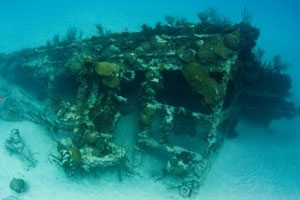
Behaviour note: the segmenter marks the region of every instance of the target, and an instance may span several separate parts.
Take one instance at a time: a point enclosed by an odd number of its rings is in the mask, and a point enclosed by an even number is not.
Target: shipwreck
[[[179,23],[163,25],[159,23],[154,27],[143,25],[141,31],[135,32],[124,31],[117,33],[105,33],[100,31],[99,35],[84,39],[77,39],[71,29],[63,41],[56,37],[46,45],[36,48],[24,49],[13,53],[0,55],[0,73],[6,79],[15,83],[34,97],[38,103],[34,104],[30,101],[7,97],[0,114],[2,119],[11,121],[30,120],[47,127],[51,136],[57,143],[57,153],[51,157],[61,166],[69,176],[79,173],[87,173],[109,167],[115,167],[133,175],[143,175],[141,169],[150,163],[143,159],[148,154],[164,163],[158,167],[153,167],[159,180],[176,179],[182,195],[188,196],[202,184],[213,158],[226,137],[233,137],[235,127],[239,120],[245,118],[267,126],[271,120],[284,117],[291,118],[299,115],[299,109],[289,99],[290,77],[281,70],[282,61],[278,59],[267,64],[263,62],[254,49],[260,31],[248,23],[243,22],[235,25],[221,24],[177,22]],[[122,118],[132,114],[134,119],[127,126],[136,126],[135,131],[129,135],[120,124]],[[59,137],[59,130],[64,130],[70,133],[68,137]]]

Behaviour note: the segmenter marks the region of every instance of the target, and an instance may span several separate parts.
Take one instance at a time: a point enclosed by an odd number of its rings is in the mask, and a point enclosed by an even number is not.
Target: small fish
[[[0,97],[0,103],[4,102],[3,101],[3,98]]]

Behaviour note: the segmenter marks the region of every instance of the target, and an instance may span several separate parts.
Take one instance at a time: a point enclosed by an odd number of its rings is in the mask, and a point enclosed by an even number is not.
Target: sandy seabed
[[[174,198],[170,194],[166,195],[168,190],[161,185],[150,180],[146,180],[141,178],[128,178],[120,182],[117,173],[106,173],[100,176],[68,178],[60,167],[52,163],[47,159],[50,152],[55,153],[56,149],[56,143],[50,140],[46,132],[42,127],[30,122],[23,122],[17,123],[7,122],[0,120],[0,144],[4,143],[8,137],[11,129],[18,128],[23,139],[34,155],[38,162],[37,166],[27,171],[24,165],[17,156],[9,154],[3,145],[0,149],[0,199],[11,198],[16,197],[21,200],[80,200],[87,199],[100,200],[118,199],[122,200],[129,199],[175,199],[178,193],[174,193]],[[22,178],[27,182],[29,186],[28,191],[22,194],[18,194],[9,189],[9,182],[13,177]]]
[[[79,200],[90,199],[97,200],[126,199],[137,200],[184,199],[178,195],[178,190],[171,190],[160,183],[150,179],[144,178],[125,177],[123,181],[119,180],[116,172],[107,173],[98,176],[70,178],[66,177],[62,169],[48,160],[49,152],[55,153],[56,145],[50,138],[44,128],[30,122],[7,122],[0,119],[0,199],[39,200]],[[272,124],[269,131],[244,122],[238,125],[237,130],[240,136],[226,141],[219,153],[208,175],[205,183],[200,190],[198,195],[190,199],[221,200],[250,200],[254,199],[291,200],[298,200],[300,196],[300,135],[298,126],[300,119],[292,121],[280,121]],[[38,161],[37,167],[28,170],[17,156],[11,154],[5,149],[3,144],[13,128],[18,128],[23,139]],[[9,182],[13,177],[25,179],[29,186],[28,191],[22,194],[17,194],[9,188]],[[298,133],[292,132],[297,129]]]
[[[300,200],[300,134],[299,130],[300,118],[290,121],[282,120],[273,122],[268,130],[245,122],[238,125],[237,130],[240,134],[239,137],[232,139],[226,141],[212,167],[206,180],[205,184],[200,192],[199,199],[212,200],[220,199],[225,200]]]

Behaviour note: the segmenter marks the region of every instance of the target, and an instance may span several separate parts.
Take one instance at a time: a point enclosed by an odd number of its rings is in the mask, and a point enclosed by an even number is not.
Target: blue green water
[[[72,26],[76,27],[84,33],[83,37],[88,37],[95,34],[95,24],[102,24],[104,28],[114,32],[121,31],[127,28],[131,30],[139,30],[142,24],[154,25],[158,21],[162,21],[165,15],[185,17],[192,22],[198,22],[196,13],[207,7],[215,7],[223,14],[230,18],[232,22],[240,22],[242,9],[246,6],[253,15],[253,20],[252,24],[260,29],[261,34],[257,45],[266,51],[266,58],[270,58],[277,54],[282,55],[283,59],[291,65],[288,71],[293,80],[292,98],[295,102],[299,102],[300,96],[300,61],[299,57],[300,37],[300,0],[262,0],[258,1],[244,0],[188,0],[184,1],[176,0],[153,0],[149,1],[129,0],[125,1],[93,0],[82,1],[76,0],[26,0],[12,0],[8,1],[0,0],[0,53],[9,53],[22,48],[35,47],[44,44],[56,34],[64,35],[68,28]],[[269,132],[265,132],[258,128],[243,124],[239,126],[239,130],[244,133],[240,137],[225,144],[216,163],[208,177],[207,184],[200,192],[199,199],[235,199],[300,199],[300,159],[300,150],[299,146],[300,138],[300,118],[291,121],[283,120],[272,122]],[[260,131],[265,133],[257,135]],[[264,138],[262,134],[268,134]],[[0,187],[0,199],[2,198]],[[251,134],[252,130],[256,134]],[[249,175],[248,179],[245,174]]]
[[[234,22],[239,22],[242,10],[246,6],[253,15],[253,24],[261,29],[261,34],[258,45],[266,50],[266,56],[269,58],[277,54],[281,54],[285,60],[291,63],[291,73],[296,84],[300,84],[295,74],[299,71],[300,62],[298,58],[300,42],[300,2],[297,0],[279,0],[275,1],[269,0],[254,1],[246,0],[232,0],[228,1],[216,0],[193,0],[185,1],[175,0],[171,1],[165,0],[155,0],[147,1],[129,0],[125,1],[91,0],[83,2],[76,0],[67,0],[63,1],[57,0],[46,1],[30,0],[26,1],[18,0],[8,1],[0,0],[0,52],[10,52],[20,48],[38,46],[41,44],[45,44],[47,40],[57,33],[64,34],[69,26],[75,26],[82,30],[85,36],[89,36],[95,33],[94,25],[99,23],[109,30],[116,31],[124,30],[125,27],[131,30],[138,30],[142,23],[153,25],[158,21],[163,21],[164,15],[182,16],[187,17],[188,21],[197,22],[198,20],[195,14],[207,7],[214,7]]]

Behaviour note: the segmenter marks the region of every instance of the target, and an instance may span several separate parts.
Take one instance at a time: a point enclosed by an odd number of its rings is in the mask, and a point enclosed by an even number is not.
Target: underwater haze
[[[130,30],[139,30],[140,26],[145,23],[153,26],[157,21],[162,21],[165,15],[170,15],[184,17],[193,22],[199,21],[196,15],[200,10],[209,7],[213,7],[217,9],[235,23],[241,21],[241,12],[245,6],[249,9],[253,16],[253,24],[261,29],[261,35],[258,42],[258,46],[264,49],[268,58],[278,54],[282,55],[291,65],[292,75],[296,85],[300,84],[295,75],[297,68],[300,64],[298,60],[298,48],[300,44],[300,40],[298,36],[300,33],[299,20],[300,10],[299,1],[295,0],[290,0],[287,2],[283,0],[273,1],[263,0],[258,2],[254,1],[240,0],[232,0],[228,2],[217,0],[210,1],[198,0],[183,1],[177,0],[171,2],[166,0],[158,1],[154,0],[145,2],[132,0],[124,2],[122,1],[103,1],[91,0],[86,2],[66,0],[62,2],[57,0],[47,1],[30,0],[26,2],[19,0],[13,1],[1,1],[0,14],[1,19],[0,24],[1,52],[10,52],[21,48],[34,47],[45,43],[56,34],[64,34],[70,26],[74,26],[83,31],[85,37],[95,34],[95,24],[101,24],[107,29],[114,31],[120,31],[126,28]]]
[[[300,0],[262,0],[258,1],[242,0],[174,0],[128,1],[112,0],[50,0],[12,0],[8,1],[0,0],[0,200],[68,200],[153,199],[250,200],[254,199],[269,200],[300,200],[300,50]],[[205,11],[208,7],[231,20],[229,24],[211,24],[200,20],[197,14]],[[185,19],[178,25],[166,24],[164,16],[173,16],[175,20]],[[81,37],[68,42],[67,36],[73,28]],[[241,23],[246,8],[250,22]],[[226,41],[226,37],[236,41],[240,44],[230,46]],[[200,52],[205,47],[215,49],[212,57],[209,50]],[[182,43],[173,38],[189,38]],[[259,57],[259,48],[264,50],[263,58]],[[56,34],[60,37],[56,45],[53,38]],[[187,27],[194,28],[192,37]],[[279,61],[272,58],[280,54]],[[252,93],[262,91],[257,97]],[[240,47],[243,40],[247,47]],[[157,26],[157,22],[161,22],[163,27]],[[94,28],[100,24],[102,30]],[[259,37],[255,38],[259,30]]]

